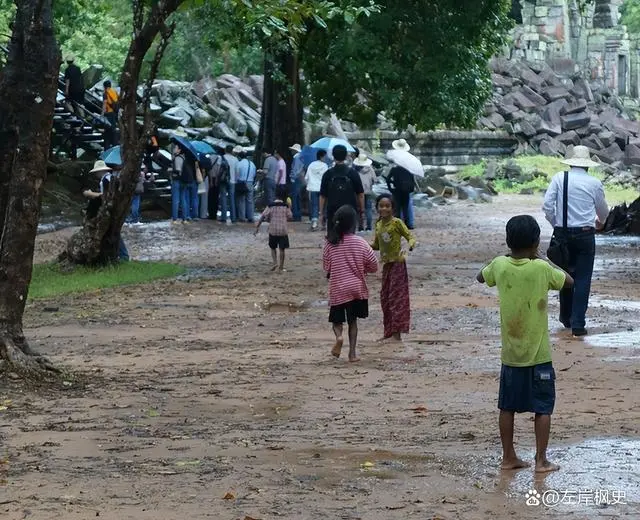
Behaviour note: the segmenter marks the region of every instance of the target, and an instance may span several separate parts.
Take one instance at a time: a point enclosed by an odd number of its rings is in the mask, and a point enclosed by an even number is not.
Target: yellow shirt
[[[106,90],[104,94],[105,108],[105,113],[109,113],[114,112],[114,106],[118,101],[118,95],[116,91],[111,87]]]
[[[416,241],[412,234],[405,224],[401,219],[394,217],[387,221],[381,219],[376,222],[374,243],[372,245],[372,249],[380,251],[381,259],[383,263],[404,262],[405,258],[402,252],[402,237],[407,240],[410,248],[415,247]]]
[[[543,260],[518,259],[502,256],[494,259],[482,272],[486,284],[490,287],[497,286],[499,295],[502,345],[501,360],[504,365],[515,367],[528,367],[552,361],[548,329],[548,290],[559,290],[563,288],[566,278],[565,273],[553,267]]]

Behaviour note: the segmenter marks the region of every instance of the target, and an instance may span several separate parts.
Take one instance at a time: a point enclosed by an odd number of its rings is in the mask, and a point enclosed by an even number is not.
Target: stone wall
[[[507,133],[500,131],[479,131],[442,131],[420,132],[414,134],[389,131],[367,131],[347,132],[347,136],[350,142],[369,152],[379,150],[384,152],[392,148],[392,142],[397,139],[404,138],[411,146],[411,152],[420,158],[426,169],[443,170],[447,172],[454,172],[466,165],[476,163],[485,158],[501,158],[511,156],[517,147],[518,141]]]

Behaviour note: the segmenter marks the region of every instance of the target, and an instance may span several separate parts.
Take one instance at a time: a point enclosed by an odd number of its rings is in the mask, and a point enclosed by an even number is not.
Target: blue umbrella
[[[325,136],[314,142],[310,146],[317,149],[325,149],[329,154],[336,145],[341,145],[345,146],[348,152],[356,152],[352,145],[350,145],[348,141],[340,138],[329,136]]]
[[[197,153],[204,154],[214,154],[216,153],[213,147],[208,143],[203,141],[193,140],[190,143]]]
[[[187,152],[192,156],[193,160],[198,161],[198,153],[189,140],[180,136],[175,135],[170,138],[170,142],[177,144],[186,154]]]
[[[114,166],[122,166],[121,147],[118,145],[103,151],[100,157],[106,164]]]

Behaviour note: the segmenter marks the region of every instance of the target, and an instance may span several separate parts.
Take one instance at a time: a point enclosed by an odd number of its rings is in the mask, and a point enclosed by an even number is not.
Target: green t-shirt
[[[518,259],[502,256],[494,259],[482,272],[484,279],[489,287],[497,286],[500,300],[502,351],[501,360],[504,365],[516,367],[532,366],[552,361],[548,329],[548,290],[561,290],[565,282],[565,273],[553,267],[543,260]]]

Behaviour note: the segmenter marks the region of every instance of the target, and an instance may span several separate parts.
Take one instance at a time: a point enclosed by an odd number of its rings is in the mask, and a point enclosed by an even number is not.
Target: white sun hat
[[[588,147],[580,145],[573,147],[572,157],[563,159],[561,162],[566,165],[585,168],[596,167],[600,166],[600,164],[590,159],[590,151]]]

